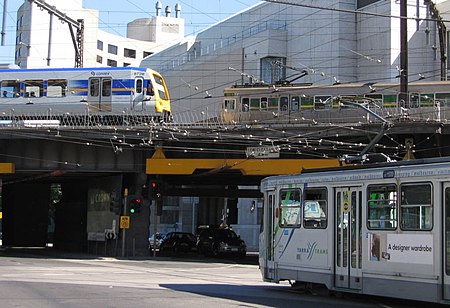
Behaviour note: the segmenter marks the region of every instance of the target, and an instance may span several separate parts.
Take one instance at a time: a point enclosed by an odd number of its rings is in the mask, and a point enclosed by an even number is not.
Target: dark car
[[[227,228],[226,229],[218,228],[207,228],[202,230],[199,234],[197,242],[197,249],[199,253],[210,256],[231,255],[237,256],[242,258],[246,256],[246,245],[244,241],[232,230]]]
[[[192,233],[184,232],[169,232],[164,238],[160,244],[159,250],[162,252],[172,252],[176,253],[181,252],[191,252],[196,250],[196,237]]]

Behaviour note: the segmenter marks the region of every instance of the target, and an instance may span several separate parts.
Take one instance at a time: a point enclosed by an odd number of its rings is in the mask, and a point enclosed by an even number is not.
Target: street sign
[[[120,216],[120,228],[123,229],[129,229],[130,225],[130,216]]]

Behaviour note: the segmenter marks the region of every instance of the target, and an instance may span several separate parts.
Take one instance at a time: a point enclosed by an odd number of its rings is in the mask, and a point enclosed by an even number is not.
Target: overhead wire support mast
[[[84,27],[84,19],[78,19],[76,20],[69,17],[64,13],[56,9],[55,7],[48,4],[44,1],[40,0],[28,0],[31,4],[34,3],[40,8],[44,9],[49,12],[50,15],[54,15],[60,20],[65,22],[68,24],[72,39],[75,51],[75,67],[83,67],[83,49]],[[74,34],[73,27],[77,28],[77,35]],[[51,35],[52,28],[50,27],[49,31],[49,35]],[[50,51],[50,45],[49,48]],[[50,59],[47,60],[50,61]]]
[[[355,155],[344,155],[343,160],[346,163],[362,162],[365,160],[364,156],[369,152],[384,135],[386,131],[392,126],[392,123],[388,121],[379,115],[362,104],[345,99],[345,97],[338,97],[340,104],[345,105],[350,105],[355,106],[364,110],[381,121],[382,123],[381,129],[379,132],[363,150],[359,154]]]

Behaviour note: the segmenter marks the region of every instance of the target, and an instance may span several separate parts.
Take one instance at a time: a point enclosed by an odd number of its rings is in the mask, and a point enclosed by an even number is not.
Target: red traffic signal
[[[134,198],[130,200],[129,206],[129,211],[131,214],[138,213],[139,213],[142,205],[142,200],[139,198]]]

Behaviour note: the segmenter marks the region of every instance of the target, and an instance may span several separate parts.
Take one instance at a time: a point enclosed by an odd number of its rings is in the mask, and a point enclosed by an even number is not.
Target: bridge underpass
[[[259,200],[258,184],[263,177],[274,174],[298,173],[304,168],[318,167],[310,158],[317,159],[321,166],[336,165],[338,155],[359,152],[375,135],[378,126],[368,127],[363,130],[350,130],[341,128],[331,131],[315,127],[268,128],[264,127],[221,128],[197,127],[180,129],[169,126],[147,128],[75,128],[0,130],[0,160],[15,167],[15,172],[1,175],[3,183],[3,245],[14,246],[43,246],[50,241],[59,249],[81,251],[88,251],[95,254],[118,255],[122,253],[122,234],[118,227],[120,217],[112,203],[124,202],[124,188],[128,189],[127,201],[133,198],[143,198],[143,206],[139,214],[131,217],[130,229],[126,232],[125,255],[148,254],[147,241],[151,211],[150,201],[146,199],[144,186],[151,178],[157,178],[168,184],[165,196],[165,213],[159,218],[158,225],[168,226],[168,230],[194,231],[199,224],[220,223],[226,198],[231,222],[237,222],[238,199]],[[422,127],[401,127],[386,136],[374,150],[403,155],[406,149],[397,147],[410,137],[422,147],[415,152],[417,157],[449,155],[446,127],[430,124]],[[278,150],[278,158],[257,158],[245,152],[250,147],[272,147]],[[114,230],[112,239],[105,239],[105,230]],[[172,221],[166,217],[173,217],[176,208],[179,216]],[[52,195],[55,190],[62,196],[56,197]],[[179,222],[180,212],[185,219]],[[304,135],[315,136],[304,140]]]

